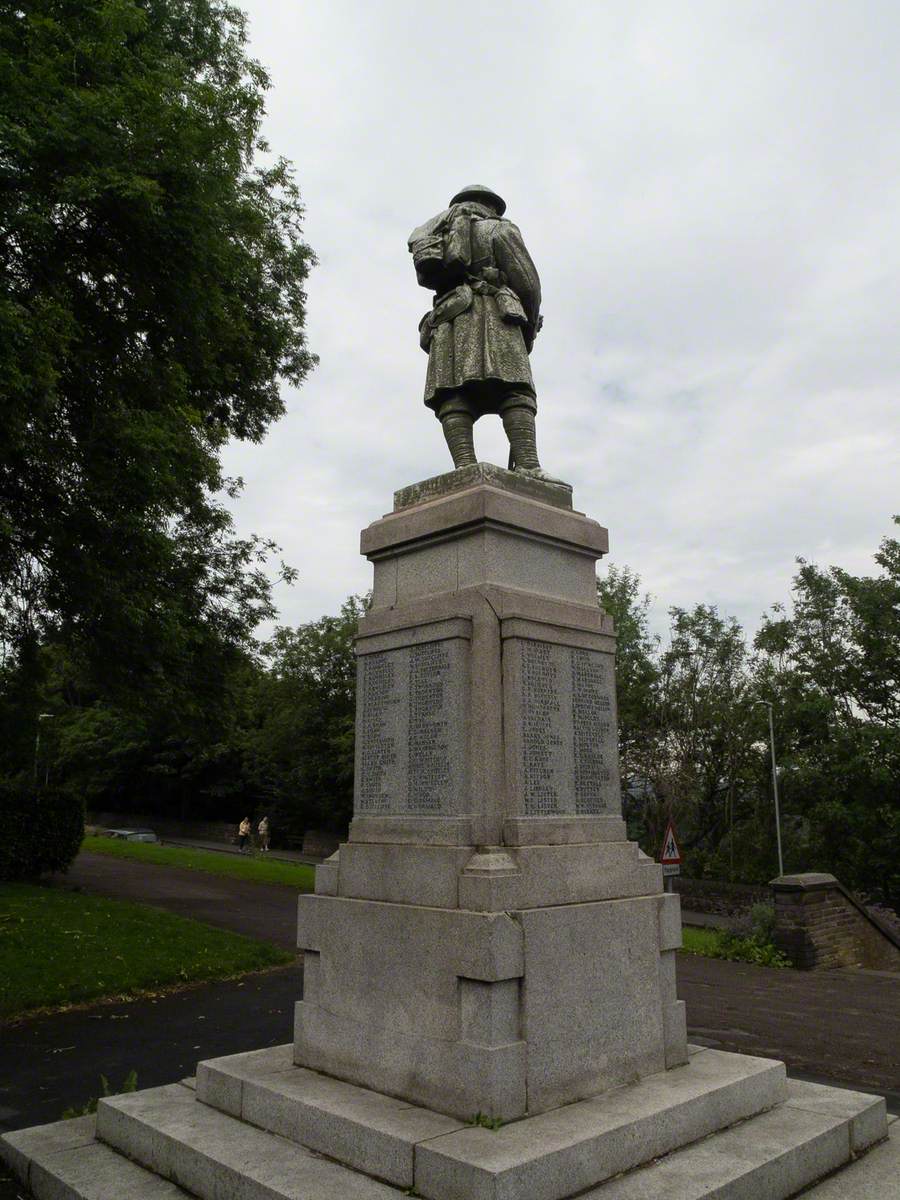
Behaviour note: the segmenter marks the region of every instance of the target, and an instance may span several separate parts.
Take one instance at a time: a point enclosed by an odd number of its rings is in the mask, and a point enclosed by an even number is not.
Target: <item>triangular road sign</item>
[[[681,863],[682,859],[676,840],[673,826],[670,820],[666,830],[661,856],[660,863],[664,865],[677,865]]]

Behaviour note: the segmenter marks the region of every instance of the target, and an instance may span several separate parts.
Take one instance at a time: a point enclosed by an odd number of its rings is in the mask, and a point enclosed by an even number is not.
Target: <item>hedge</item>
[[[37,789],[32,785],[0,779],[0,880],[8,881],[35,878],[45,872],[66,870],[76,855],[84,835],[84,810],[82,802],[53,787]]]

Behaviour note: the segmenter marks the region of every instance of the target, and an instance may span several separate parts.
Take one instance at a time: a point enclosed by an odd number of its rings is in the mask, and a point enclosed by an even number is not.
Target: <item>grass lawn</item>
[[[687,952],[708,956],[715,956],[719,943],[718,934],[716,930],[709,928],[703,928],[684,926],[682,931],[683,937],[682,949]]]
[[[0,883],[0,1020],[42,1007],[53,1007],[110,996],[129,996],[187,982],[224,978],[289,962],[294,956],[277,947],[137,903],[92,897],[51,887]]]
[[[314,868],[309,865],[273,860],[264,856],[241,855],[182,847],[133,842],[98,836],[86,836],[80,848],[85,851],[160,865],[186,868],[221,876],[232,877],[256,882],[288,885],[300,891],[312,891],[314,884]]]

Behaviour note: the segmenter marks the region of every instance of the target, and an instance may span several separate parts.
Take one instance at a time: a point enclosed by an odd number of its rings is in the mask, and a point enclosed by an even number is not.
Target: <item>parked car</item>
[[[159,840],[155,832],[148,829],[107,829],[102,832],[106,836],[122,840],[141,842],[157,843]]]

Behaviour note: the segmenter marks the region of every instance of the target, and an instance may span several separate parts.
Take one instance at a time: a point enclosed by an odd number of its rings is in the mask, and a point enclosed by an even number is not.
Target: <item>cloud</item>
[[[253,0],[249,7],[253,51],[272,72],[266,131],[274,150],[294,160],[308,211],[306,232],[321,261],[309,284],[309,338],[322,364],[299,393],[286,389],[290,413],[260,447],[229,447],[225,465],[248,482],[235,511],[240,528],[276,536],[302,578],[277,594],[286,623],[312,619],[369,584],[369,567],[358,555],[358,530],[390,508],[393,489],[449,467],[438,424],[420,402],[425,361],[415,327],[430,298],[417,288],[405,244],[410,229],[440,208],[460,185],[481,180],[503,193],[542,274],[546,325],[533,355],[544,465],[575,485],[576,505],[610,527],[612,560],[637,570],[656,599],[655,621],[662,626],[668,604],[714,603],[752,627],[769,604],[787,598],[796,555],[863,571],[897,508],[900,272],[900,74],[895,70],[900,32],[893,2],[693,3],[473,3],[346,2],[302,6],[283,0]],[[480,456],[505,464],[507,450],[498,421],[476,427]]]

